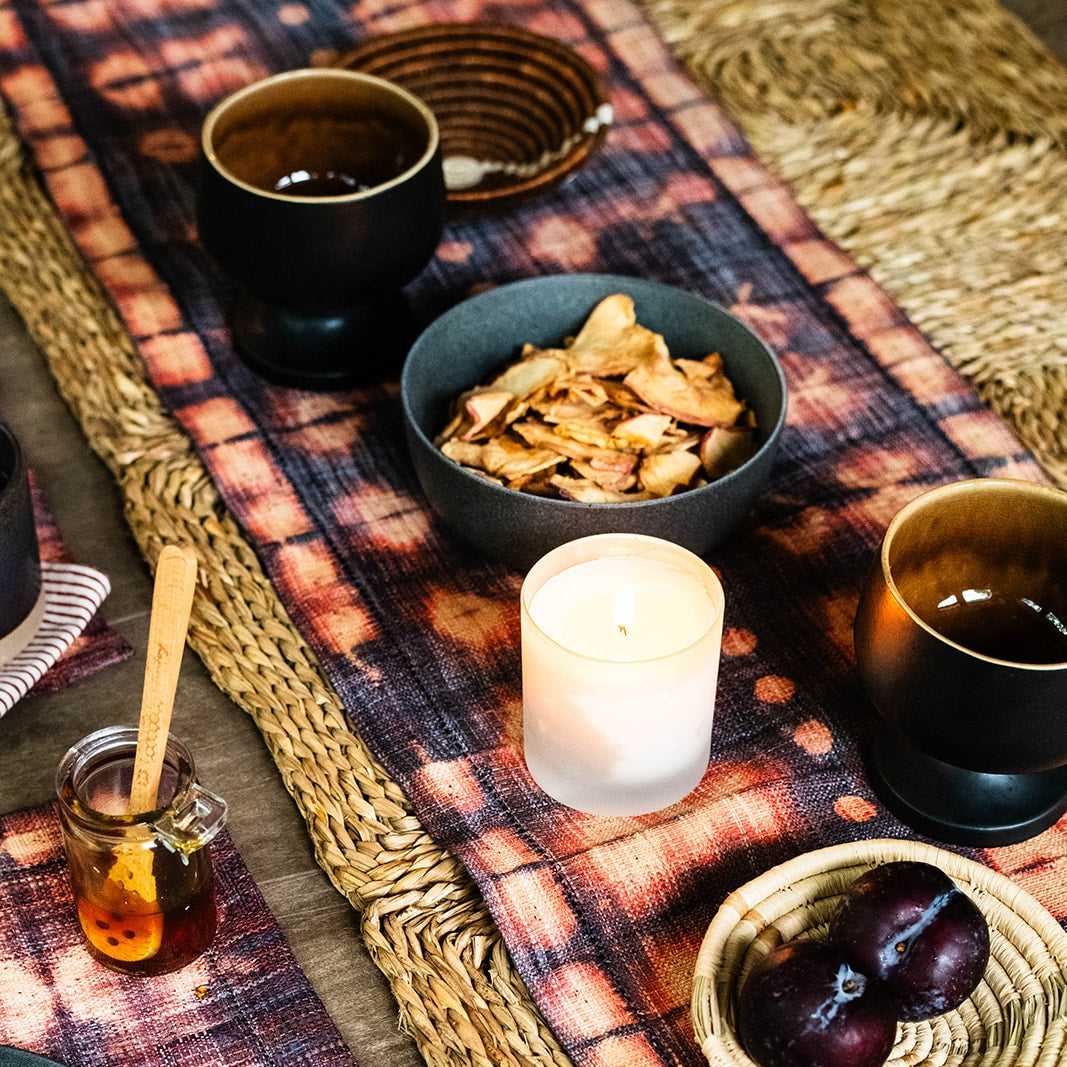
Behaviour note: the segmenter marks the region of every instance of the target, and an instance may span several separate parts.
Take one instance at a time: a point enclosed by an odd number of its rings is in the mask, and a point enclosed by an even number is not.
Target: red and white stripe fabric
[[[23,648],[0,665],[0,716],[7,713],[53,665],[60,656],[85,629],[110,592],[110,582],[106,575],[90,567],[71,563],[44,563],[42,569],[43,614],[34,634]]]

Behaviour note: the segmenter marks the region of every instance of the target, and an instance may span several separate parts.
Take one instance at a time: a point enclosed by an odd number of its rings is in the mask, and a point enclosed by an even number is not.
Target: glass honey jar
[[[186,966],[206,949],[216,932],[217,916],[212,863],[208,844],[225,822],[226,802],[196,782],[194,761],[186,745],[172,737],[168,738],[155,810],[132,814],[128,810],[137,740],[136,728],[113,726],[92,733],[69,749],[56,771],[56,793],[77,916],[90,954],[103,965],[125,974],[141,976],[164,974]]]

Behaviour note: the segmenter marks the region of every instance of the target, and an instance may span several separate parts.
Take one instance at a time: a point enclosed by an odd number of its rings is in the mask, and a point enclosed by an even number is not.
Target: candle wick
[[[625,624],[618,624],[618,629],[620,633],[623,637],[628,637],[628,633],[627,628]]]

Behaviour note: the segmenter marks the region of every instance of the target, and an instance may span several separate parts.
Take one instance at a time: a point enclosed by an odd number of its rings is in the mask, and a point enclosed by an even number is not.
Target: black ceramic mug
[[[0,421],[0,664],[9,660],[24,648],[35,634],[43,616],[45,604],[42,588],[39,552],[28,473],[24,455],[17,439],[9,427]]]
[[[1005,479],[976,479],[946,485],[918,496],[897,514],[888,527],[861,596],[854,631],[857,667],[882,722],[867,756],[872,785],[887,807],[912,827],[942,841],[960,844],[1002,845],[1029,838],[1049,826],[1067,810],[1067,493],[1046,485]]]
[[[271,380],[312,388],[337,388],[397,372],[415,331],[400,290],[428,264],[440,239],[444,221],[445,193],[438,126],[434,115],[416,96],[383,79],[349,70],[319,68],[288,71],[245,87],[220,102],[204,120],[201,139],[202,163],[196,213],[201,243],[241,290],[229,319],[238,356]]]

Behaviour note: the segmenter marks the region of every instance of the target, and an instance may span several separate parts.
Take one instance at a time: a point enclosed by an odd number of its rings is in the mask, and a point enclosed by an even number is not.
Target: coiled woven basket
[[[587,61],[562,42],[520,27],[502,24],[468,23],[432,23],[366,39],[339,58],[337,65],[394,81],[420,97],[434,112],[440,127],[449,204],[460,214],[501,210],[550,191],[587,163],[602,142],[612,121],[611,105],[599,75]]]
[[[771,869],[732,893],[721,906],[704,937],[695,968],[692,1013],[696,1037],[708,1061],[715,1067],[751,1067],[752,1063],[740,1046],[732,1028],[737,990],[753,965],[777,944],[799,936],[823,936],[832,913],[852,882],[864,871],[883,862],[908,859],[932,863],[948,873],[981,909],[991,928],[991,957],[985,976],[971,997],[955,1010],[928,1021],[901,1024],[889,1063],[916,1067],[969,1064],[985,1067],[1038,1067],[1067,1064],[1067,934],[1037,901],[999,874],[975,862],[930,845],[903,840],[879,839],[833,846],[802,855]]]

